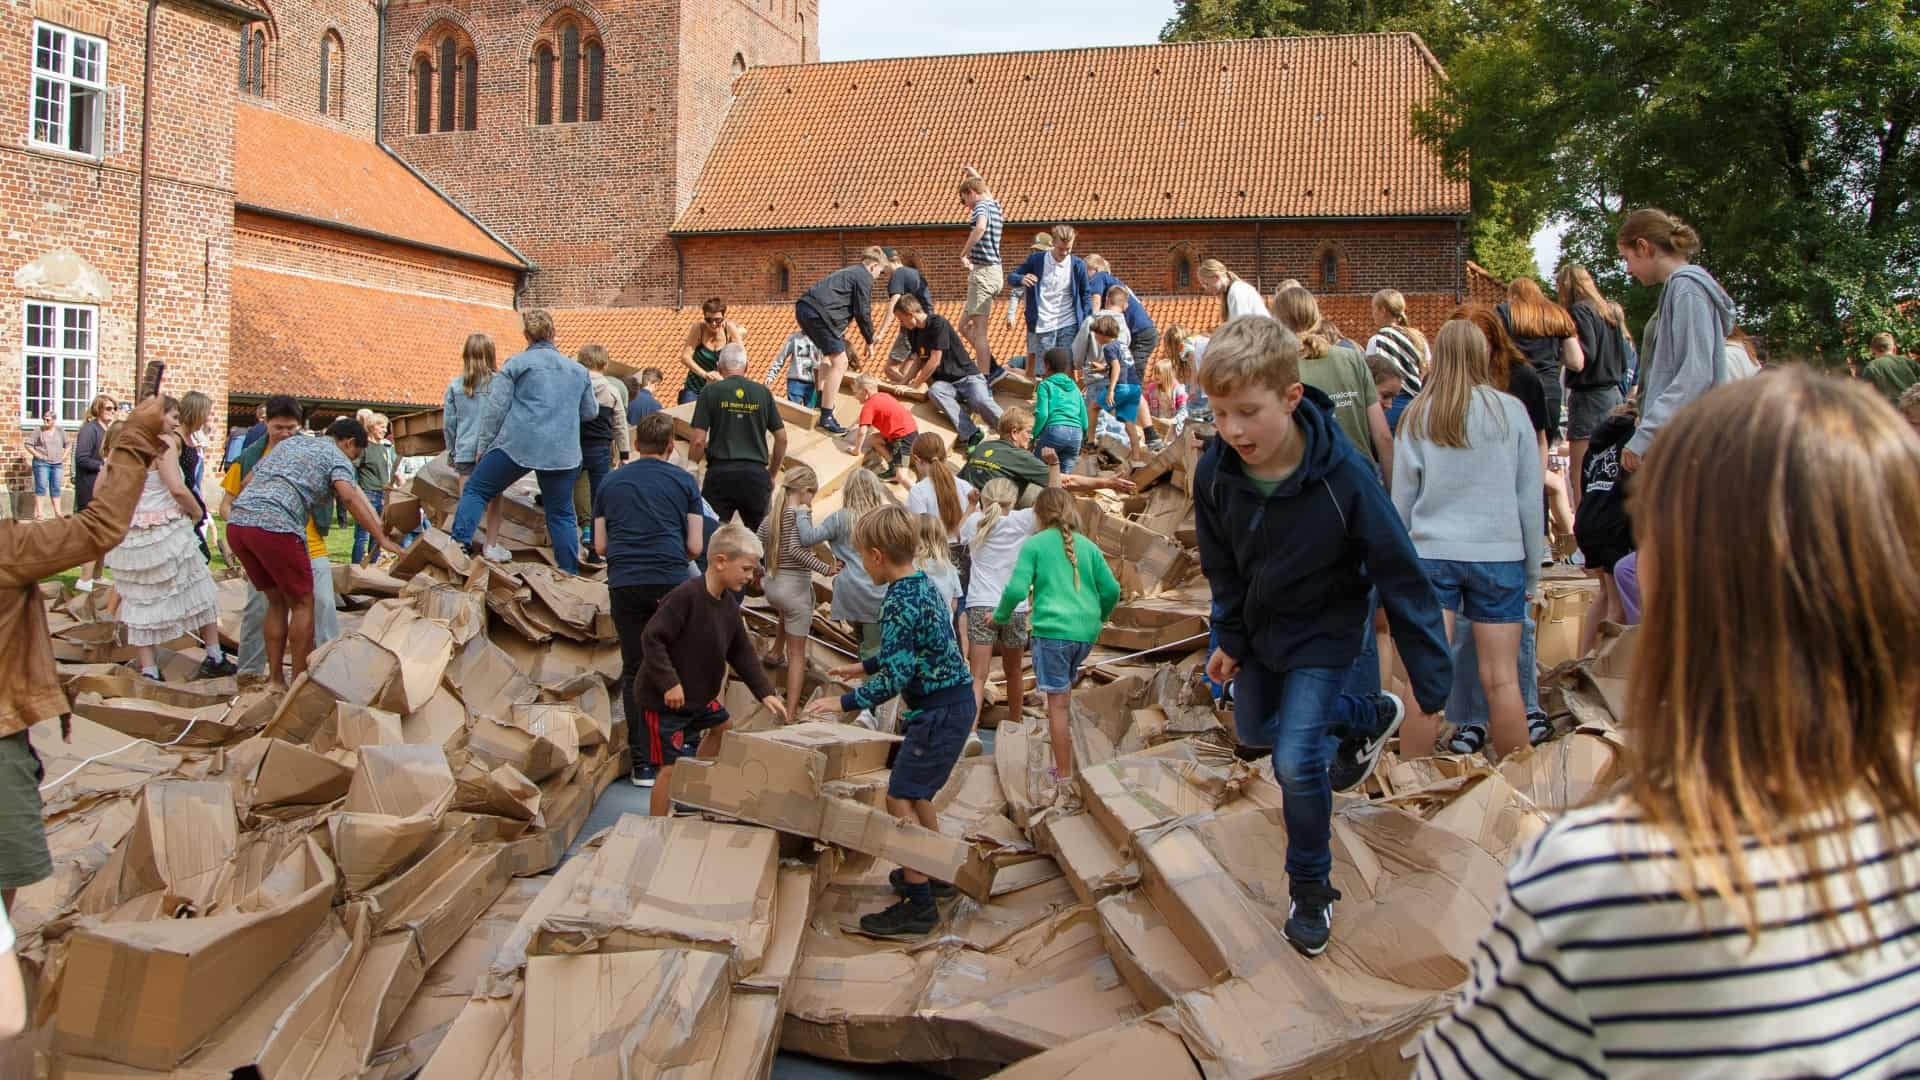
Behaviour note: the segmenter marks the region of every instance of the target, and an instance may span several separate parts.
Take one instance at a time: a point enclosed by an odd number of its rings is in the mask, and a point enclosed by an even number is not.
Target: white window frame
[[[106,150],[107,40],[62,26],[37,20],[33,23],[32,54],[32,88],[29,96],[28,139],[32,147],[65,155],[100,159]],[[89,148],[75,150],[70,144],[75,97],[81,98],[89,114],[87,120],[92,137]],[[41,115],[43,104],[50,116],[43,122]],[[81,56],[83,44],[91,56]]]
[[[22,424],[36,426],[41,422],[32,386],[36,380],[34,369],[36,360],[52,367],[37,378],[52,383],[40,396],[41,402],[52,402],[61,427],[74,428],[85,420],[85,410],[97,393],[99,382],[99,310],[97,306],[28,299],[22,308],[21,398]],[[35,309],[42,309],[51,319],[51,341],[35,342]],[[69,330],[77,330],[82,336],[77,345],[69,336]]]

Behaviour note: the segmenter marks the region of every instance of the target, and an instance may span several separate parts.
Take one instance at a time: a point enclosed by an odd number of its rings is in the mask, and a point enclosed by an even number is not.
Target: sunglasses
[[[719,315],[717,316],[704,316],[703,321],[709,325],[720,325],[725,322],[725,315]]]

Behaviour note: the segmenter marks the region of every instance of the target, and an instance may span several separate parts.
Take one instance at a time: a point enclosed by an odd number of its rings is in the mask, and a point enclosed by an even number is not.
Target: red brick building
[[[168,387],[204,389],[223,409],[227,380],[233,204],[234,42],[250,10],[225,0],[168,0],[153,7],[133,0],[34,0],[0,6],[0,111],[11,118],[0,141],[0,326],[0,406],[14,434],[6,440],[4,478],[10,490],[20,490],[29,470],[19,433],[50,407],[71,430],[96,392],[127,395],[136,384],[136,350],[169,364]]]

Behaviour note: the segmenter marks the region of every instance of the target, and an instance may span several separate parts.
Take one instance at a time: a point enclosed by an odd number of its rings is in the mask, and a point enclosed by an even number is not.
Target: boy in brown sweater
[[[643,661],[633,694],[642,715],[628,722],[641,724],[645,733],[640,742],[658,770],[649,805],[653,817],[670,814],[671,765],[691,752],[708,759],[716,756],[730,716],[718,700],[728,667],[748,685],[757,699],[784,720],[787,715],[782,701],[767,679],[734,598],[757,574],[763,551],[757,537],[743,526],[730,523],[716,531],[709,545],[707,572],[673,589],[660,602],[643,635]]]

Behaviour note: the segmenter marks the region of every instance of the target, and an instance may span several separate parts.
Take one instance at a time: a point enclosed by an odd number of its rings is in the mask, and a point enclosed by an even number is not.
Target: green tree
[[[1474,37],[1452,55],[1443,97],[1418,118],[1422,131],[1455,169],[1468,169],[1477,183],[1527,193],[1544,211],[1568,221],[1567,256],[1584,261],[1643,318],[1653,303],[1652,293],[1628,283],[1611,238],[1622,211],[1640,205],[1661,205],[1694,223],[1706,241],[1700,259],[1727,286],[1748,329],[1766,334],[1778,353],[1836,356],[1856,346],[1863,327],[1912,328],[1912,306],[1903,316],[1897,302],[1913,295],[1920,245],[1920,0],[1562,0],[1517,20],[1506,34]]]

